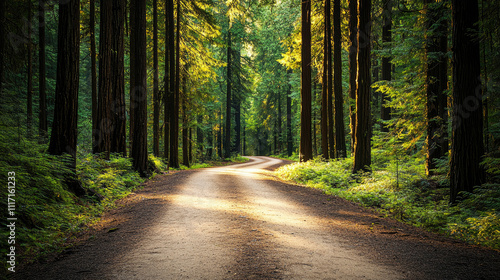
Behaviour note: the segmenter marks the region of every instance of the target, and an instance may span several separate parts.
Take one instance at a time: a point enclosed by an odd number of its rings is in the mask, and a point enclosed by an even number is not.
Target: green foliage
[[[385,214],[407,223],[431,230],[438,231],[471,243],[478,244],[498,249],[500,244],[500,184],[486,184],[476,189],[474,194],[463,193],[461,202],[455,206],[448,205],[449,193],[448,188],[444,188],[436,181],[425,179],[424,163],[418,156],[407,157],[403,160],[387,156],[385,161],[379,160],[379,164],[374,164],[372,173],[351,175],[352,159],[324,161],[320,157],[305,163],[296,163],[279,168],[276,173],[281,179],[292,181],[316,188],[323,189],[326,193],[339,196],[367,207],[372,207]],[[384,154],[384,151],[375,150],[374,154]]]

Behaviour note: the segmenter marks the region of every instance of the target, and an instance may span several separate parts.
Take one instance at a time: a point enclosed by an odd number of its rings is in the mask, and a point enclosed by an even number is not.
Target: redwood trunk
[[[371,77],[370,68],[371,64],[370,55],[370,41],[371,29],[370,25],[371,17],[371,0],[359,0],[359,5],[358,9],[359,13],[358,28],[358,83],[356,95],[356,125],[355,132],[354,155],[354,159],[353,174],[361,170],[369,171],[371,163],[371,114],[370,95]]]
[[[341,31],[341,5],[340,0],[334,0],[333,24],[334,28],[333,41],[334,39],[334,78],[333,91],[335,96],[334,100],[335,128],[335,158],[346,158],[345,130],[344,123],[343,100],[342,79],[342,59],[341,54],[342,50],[341,39],[342,36]]]
[[[311,108],[311,36],[311,0],[304,0],[301,5],[302,23],[302,42],[301,49],[302,59],[301,88],[301,122],[300,153],[299,155],[301,163],[312,159],[312,148],[311,125],[311,119],[312,115]]]
[[[482,95],[480,76],[480,53],[479,40],[477,39],[479,14],[477,0],[462,1],[452,0],[453,38],[453,59],[452,138],[450,169],[450,201],[454,204],[460,191],[472,192],[475,186],[481,185],[485,180],[485,172],[480,165],[481,159],[484,154],[483,132]]]

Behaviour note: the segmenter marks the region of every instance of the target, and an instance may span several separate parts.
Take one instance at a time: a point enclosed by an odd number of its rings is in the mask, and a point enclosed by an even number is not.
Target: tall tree
[[[355,103],[357,87],[357,56],[358,40],[357,36],[358,32],[357,28],[358,14],[358,10],[357,0],[349,0],[349,38],[350,42],[349,55],[349,111],[350,117],[351,139],[351,152],[354,153],[354,147],[356,124],[356,110]]]
[[[179,125],[180,79],[180,10],[180,0],[178,0],[177,5],[176,23],[175,50],[172,48],[173,53],[171,55],[171,59],[175,54],[175,60],[172,60],[171,65],[173,71],[171,72],[173,81],[173,89],[171,101],[172,102],[170,116],[170,156],[169,165],[174,168],[179,168],[179,154],[178,150],[179,144]],[[172,19],[171,24],[172,39],[174,39],[173,32],[174,25]],[[173,14],[173,1],[172,3],[172,16]]]
[[[27,80],[28,81],[27,86],[27,134],[28,138],[31,138],[32,131],[33,111],[33,66],[32,59],[33,53],[32,55],[33,50],[32,35],[32,4],[30,0],[28,3],[28,26],[27,51],[28,55]]]
[[[330,0],[325,0],[324,9],[325,25],[324,25],[323,56],[323,74],[322,78],[323,82],[322,88],[321,103],[321,141],[322,155],[324,159],[329,160],[329,108],[329,93],[328,74],[331,69],[331,62],[329,54],[331,51],[330,42],[331,44],[331,39],[330,32],[331,28],[330,15]]]
[[[231,105],[232,96],[231,98],[232,84],[232,69],[231,58],[232,54],[231,45],[231,29],[229,28],[227,36],[227,76],[226,81],[227,85],[226,90],[226,104],[225,127],[224,150],[224,158],[230,158],[231,146]]]
[[[287,143],[287,155],[290,156],[293,154],[293,145],[292,124],[292,107],[291,90],[292,86],[289,84],[287,85],[286,112],[286,116],[287,115],[286,119]],[[287,82],[292,73],[292,71],[290,68],[287,72]]]
[[[175,58],[174,15],[174,9],[173,0],[167,0],[165,3],[165,26],[166,32],[165,61],[165,76],[164,115],[165,130],[164,141],[164,150],[165,156],[169,161],[169,165],[171,165],[171,160],[174,155],[173,150],[176,148],[172,147],[174,142],[171,138],[174,132],[172,131],[174,118],[174,99],[175,77],[174,71],[175,69]]]
[[[97,124],[97,128],[95,132],[95,145],[93,149],[93,153],[103,153],[106,159],[109,159],[111,144],[112,121],[110,108],[112,103],[112,86],[113,88],[111,77],[113,71],[116,71],[111,66],[112,46],[111,48],[113,33],[112,35],[113,13],[113,1],[103,1],[100,5],[100,24],[99,47],[99,72],[98,95]]]
[[[333,63],[334,65],[334,76],[333,91],[335,96],[334,100],[335,126],[335,158],[345,158],[346,156],[345,130],[344,123],[343,101],[342,78],[342,47],[341,40],[342,36],[341,31],[341,0],[334,0],[333,23],[334,28],[333,37],[334,45],[333,43],[334,51]]]
[[[130,105],[133,118],[131,121],[131,129],[133,137],[132,143],[131,154],[134,169],[138,171],[141,176],[147,176],[148,172],[147,167],[148,160],[147,141],[147,79],[146,56],[146,0],[131,0],[130,7],[130,24],[131,28],[130,43]]]
[[[478,33],[479,10],[477,0],[462,1],[458,0],[452,0],[453,40],[453,77],[452,110],[452,137],[450,167],[450,200],[453,204],[457,199],[458,193],[462,191],[472,192],[474,187],[482,184],[485,179],[485,172],[480,165],[481,158],[484,154],[483,132],[482,95],[480,76],[480,50],[479,41],[477,37]]]
[[[383,18],[382,37],[382,41],[383,45],[389,45],[392,41],[392,4],[393,0],[384,0],[383,5]],[[386,93],[382,92],[381,95],[381,119],[383,122],[381,126],[381,132],[388,132],[388,128],[384,121],[390,120],[391,108],[388,106],[389,98]],[[382,58],[382,80],[390,81],[392,78],[392,65],[390,56],[384,55]]]
[[[46,85],[46,58],[45,49],[46,45],[45,41],[45,25],[46,27],[45,18],[45,0],[39,0],[38,12],[39,32],[39,131],[38,131],[40,139],[39,140],[40,143],[45,143],[47,138],[48,126],[47,118]],[[0,9],[3,11],[5,9]]]
[[[187,93],[185,83],[185,78],[183,78],[183,96],[181,96],[182,112],[182,153],[183,165],[187,167],[191,166],[190,165],[190,160],[189,153],[190,155],[189,142],[190,142],[189,135],[189,130],[190,130],[188,122],[187,99]]]
[[[79,70],[80,40],[80,0],[60,0],[59,9],[57,67],[54,118],[52,130],[48,152],[53,155],[69,154],[72,158],[69,162],[70,168],[76,169],[77,135],[78,103]],[[73,192],[78,195],[83,195],[84,191],[78,183],[75,177],[68,180],[68,185]]]
[[[126,111],[125,94],[124,63],[124,27],[126,7],[126,0],[113,0],[113,8],[112,17],[113,21],[112,26],[112,39],[111,46],[112,50],[111,63],[111,67],[115,70],[111,72],[112,90],[112,101],[111,111],[112,125],[113,129],[111,135],[111,139],[110,152],[119,153],[123,154],[123,156],[127,156],[126,137]]]
[[[154,109],[153,118],[153,153],[155,156],[159,156],[159,146],[160,132],[159,128],[160,110],[159,82],[158,54],[158,7],[157,0],[153,0],[153,77],[153,105]]]
[[[427,97],[426,106],[427,134],[427,148],[426,171],[427,175],[432,175],[433,171],[436,167],[436,160],[444,156],[448,149],[448,143],[446,139],[446,105],[447,97],[445,92],[447,85],[447,65],[446,58],[447,26],[442,3],[438,3],[434,0],[425,0],[426,20],[426,28],[427,32],[426,39],[426,57],[427,61],[426,70],[426,92]]]
[[[371,27],[370,23],[371,19],[371,0],[358,0],[358,12],[359,14],[358,21],[358,81],[356,95],[356,121],[354,151],[354,159],[353,174],[361,170],[369,171],[371,163],[371,110],[370,99],[371,74],[370,70],[371,64],[371,49],[370,45]]]
[[[90,35],[90,46],[91,68],[91,85],[92,119],[92,129],[93,133],[92,142],[92,147],[96,146],[96,139],[95,135],[98,129],[97,125],[98,121],[97,112],[98,101],[97,78],[97,64],[96,49],[95,26],[95,0],[90,0],[90,13],[89,17]]]
[[[312,137],[311,133],[312,111],[311,105],[312,101],[311,92],[311,0],[303,0],[301,6],[302,37],[301,54],[302,57],[301,64],[302,71],[301,76],[301,117],[300,152],[299,156],[301,163],[312,159]]]

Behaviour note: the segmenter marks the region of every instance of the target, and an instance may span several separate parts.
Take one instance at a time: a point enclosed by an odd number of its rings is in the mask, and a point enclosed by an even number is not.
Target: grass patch
[[[296,163],[279,168],[276,173],[279,178],[323,190],[329,194],[335,195],[374,209],[386,215],[407,223],[466,241],[472,244],[478,244],[495,249],[500,249],[500,184],[486,184],[475,189],[474,194],[463,193],[461,202],[453,206],[448,205],[449,195],[446,178],[438,177],[429,180],[425,177],[424,162],[414,158],[407,158],[403,160],[382,163],[375,165],[373,173],[351,175],[352,159],[324,161],[320,157],[305,163]]]

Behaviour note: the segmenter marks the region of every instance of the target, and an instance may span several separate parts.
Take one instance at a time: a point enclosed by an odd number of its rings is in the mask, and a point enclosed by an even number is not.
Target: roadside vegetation
[[[60,252],[70,246],[86,228],[99,221],[100,217],[105,211],[114,208],[116,201],[127,196],[141,187],[141,183],[145,182],[148,178],[142,178],[132,167],[132,162],[130,158],[125,158],[118,154],[112,154],[108,161],[98,155],[78,153],[76,171],[78,180],[86,192],[86,196],[78,197],[68,190],[65,180],[71,176],[73,171],[67,167],[67,157],[61,156],[51,156],[45,153],[46,146],[24,139],[17,143],[0,138],[0,177],[3,182],[7,182],[7,172],[15,172],[15,204],[14,217],[17,218],[15,231],[17,264],[25,264],[36,259],[42,259],[46,256],[55,252]],[[194,169],[247,161],[246,158],[236,156],[231,159],[194,164],[189,168],[182,166],[177,170]],[[169,171],[163,159],[150,155],[149,162],[151,178],[159,174],[165,174]],[[1,212],[0,217],[3,229],[7,227],[8,205],[6,188],[1,194],[0,204]],[[0,238],[7,241],[9,232],[2,229]],[[0,254],[6,256],[8,247],[5,243],[1,248]]]
[[[374,162],[371,173],[352,174],[352,158],[326,161],[319,157],[304,163],[296,163],[284,166],[276,171],[278,177],[285,180],[324,190],[328,194],[338,196],[376,210],[381,213],[401,221],[471,243],[495,249],[500,249],[500,185],[499,181],[500,167],[489,157],[483,162],[493,182],[476,187],[474,193],[461,193],[459,202],[454,205],[449,205],[449,182],[446,176],[446,161],[440,165],[440,175],[428,178],[425,174],[425,163],[422,156],[418,155],[408,156],[390,156],[383,150],[373,150]]]

